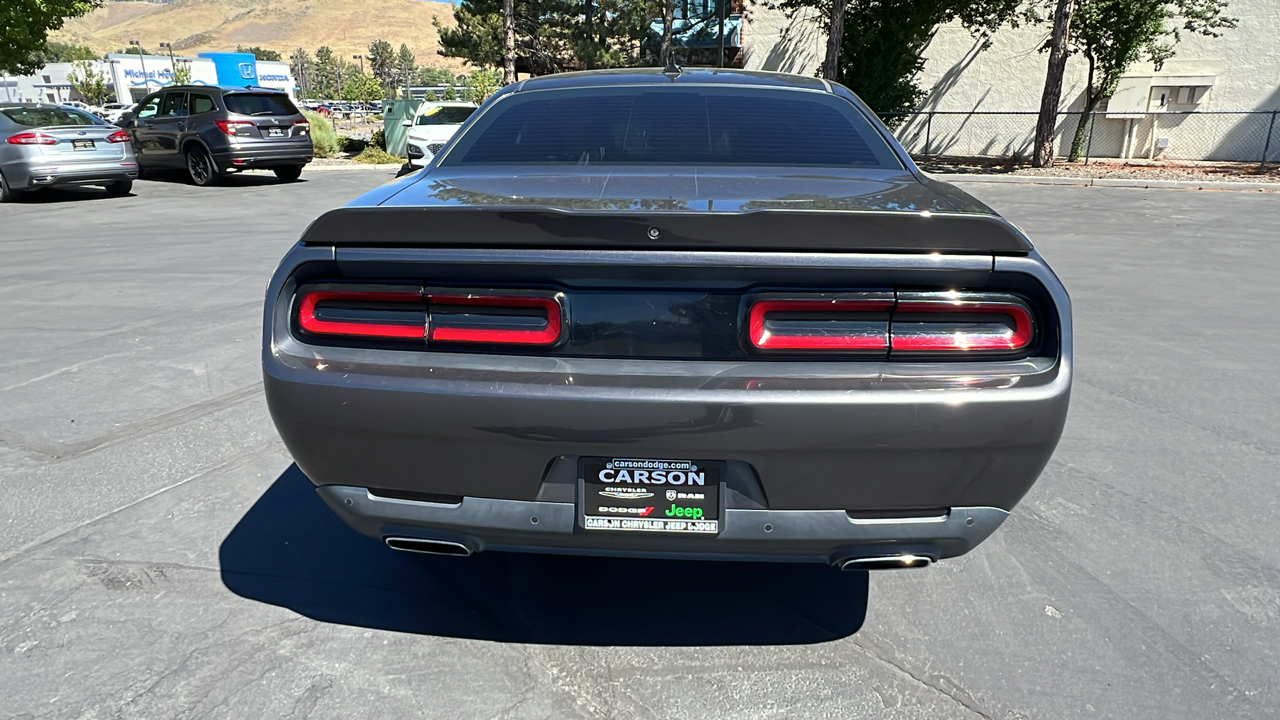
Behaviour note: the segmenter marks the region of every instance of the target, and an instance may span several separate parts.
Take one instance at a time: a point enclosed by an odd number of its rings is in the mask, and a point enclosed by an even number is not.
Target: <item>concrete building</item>
[[[1148,63],[1132,67],[1114,97],[1102,106],[1093,124],[1091,154],[1096,157],[1155,157],[1193,159],[1259,160],[1268,134],[1273,134],[1270,159],[1280,158],[1280,124],[1272,113],[1280,107],[1280,0],[1231,0],[1228,14],[1239,19],[1238,26],[1215,39],[1184,33],[1175,58],[1158,71]],[[925,52],[926,64],[917,81],[929,93],[915,115],[896,130],[912,152],[956,155],[992,155],[1029,154],[1036,119],[1030,115],[985,115],[972,113],[1019,112],[1034,113],[1039,107],[1047,66],[1047,53],[1039,52],[1051,30],[1049,26],[1002,28],[990,37],[975,37],[957,23],[941,26]],[[757,0],[751,0],[743,33],[745,67],[813,75],[822,61],[826,40],[812,11],[791,18]],[[1087,60],[1075,55],[1068,61],[1061,106],[1064,111],[1082,111],[1087,80]],[[1069,143],[1078,118],[1066,116],[1059,125],[1060,153]]]
[[[296,89],[289,65],[284,62],[256,60],[253,55],[242,53],[203,53],[195,57],[159,55],[109,54],[102,60],[93,61],[96,69],[106,75],[112,102],[136,102],[149,93],[173,83],[174,64],[186,64],[191,68],[191,83],[209,85],[252,85],[286,90],[292,96]],[[28,76],[0,76],[0,100],[62,102],[82,99],[67,80],[73,68],[73,63],[53,63]]]

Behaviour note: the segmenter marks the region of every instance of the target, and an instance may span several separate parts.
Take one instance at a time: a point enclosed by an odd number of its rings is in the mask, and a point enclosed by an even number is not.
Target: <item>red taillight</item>
[[[888,312],[893,306],[892,293],[808,299],[765,299],[752,304],[749,315],[749,336],[754,347],[765,350],[884,351],[888,349]]]
[[[301,296],[298,306],[298,322],[302,330],[311,334],[350,336],[383,339],[424,339],[426,330],[425,309],[421,292],[416,288],[412,290],[369,291],[324,289],[307,291]],[[378,311],[417,310],[422,311],[422,318],[412,323],[400,321],[393,317],[377,319]],[[353,307],[371,309],[366,317],[350,318],[341,316],[340,309]],[[322,317],[321,303],[334,310],[331,317]]]
[[[241,135],[240,130],[248,131],[253,128],[253,122],[243,121],[215,120],[215,125],[228,136],[233,136]]]
[[[1009,354],[1029,349],[1035,337],[1034,315],[1027,304],[1015,296],[999,293],[939,292],[857,293],[838,296],[799,296],[758,299],[750,306],[748,336],[752,346],[763,351],[820,351],[836,353],[888,353],[890,358],[967,353],[984,354]]]
[[[56,138],[45,133],[28,131],[9,136],[6,141],[10,144],[21,145],[52,145],[58,142]]]
[[[1028,306],[1016,298],[1006,295],[945,292],[941,293],[901,293],[891,321],[891,340],[892,354],[907,353],[956,352],[1014,352],[1028,348],[1034,338],[1033,316]]]
[[[427,301],[431,312],[427,342],[445,342],[538,345],[550,345],[559,341],[562,330],[562,307],[558,297],[515,295],[434,293],[428,290]]]
[[[293,129],[295,133],[309,133],[309,122],[306,120],[299,120],[294,122]]]
[[[108,135],[106,139],[110,143],[122,143],[130,141],[130,136],[128,132],[121,130]]]

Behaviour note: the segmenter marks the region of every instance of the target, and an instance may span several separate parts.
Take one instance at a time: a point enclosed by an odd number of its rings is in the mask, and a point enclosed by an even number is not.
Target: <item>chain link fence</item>
[[[1121,117],[1103,112],[1060,112],[1055,133],[1055,155],[1068,158],[1080,123],[1085,122],[1080,147],[1080,158],[1086,162],[1095,158],[1249,162],[1262,164],[1280,163],[1280,111],[1219,111],[1167,112]],[[911,113],[884,113],[880,116],[911,155],[929,160],[940,157],[1000,158],[1017,162],[1031,157],[1038,114],[1032,111],[923,111]]]

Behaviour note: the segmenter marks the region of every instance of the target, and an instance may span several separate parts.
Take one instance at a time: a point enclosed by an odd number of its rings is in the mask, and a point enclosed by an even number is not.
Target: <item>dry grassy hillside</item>
[[[415,54],[419,65],[461,67],[460,60],[438,56],[438,35],[431,20],[436,16],[447,28],[455,25],[451,4],[418,0],[175,0],[169,4],[110,2],[86,17],[69,21],[53,39],[86,45],[101,53],[125,47],[130,39],[136,39],[151,52],[158,52],[160,42],[172,42],[176,53],[193,54],[198,52],[234,50],[237,45],[262,47],[277,50],[286,58],[297,46],[312,51],[325,44],[349,60],[353,54],[366,54],[370,42],[382,38],[397,48],[406,42]]]

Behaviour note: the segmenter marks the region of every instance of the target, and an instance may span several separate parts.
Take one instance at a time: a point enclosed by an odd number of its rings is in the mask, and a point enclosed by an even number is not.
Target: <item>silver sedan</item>
[[[128,133],[90,114],[71,107],[33,103],[0,103],[0,201],[13,201],[30,191],[57,185],[101,185],[113,196],[128,195],[139,172]]]

